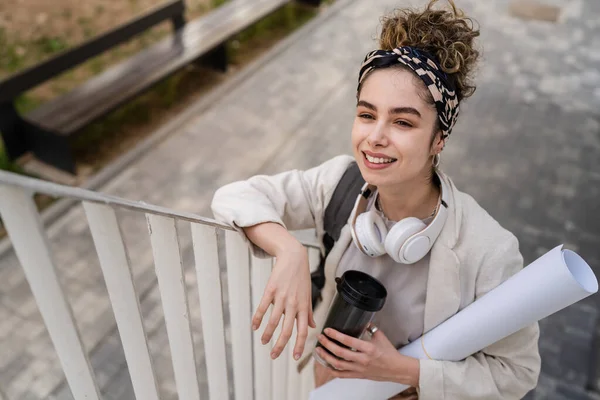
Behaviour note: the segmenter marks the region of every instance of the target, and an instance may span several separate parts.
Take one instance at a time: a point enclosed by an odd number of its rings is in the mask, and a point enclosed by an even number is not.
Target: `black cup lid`
[[[383,285],[375,278],[363,272],[355,270],[348,270],[340,277],[336,279],[338,293],[349,303],[358,308],[368,311],[379,311],[383,307],[387,295],[387,291]]]

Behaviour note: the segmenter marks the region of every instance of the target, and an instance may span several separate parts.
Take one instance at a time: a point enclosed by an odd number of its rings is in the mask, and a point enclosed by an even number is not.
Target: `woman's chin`
[[[386,186],[390,184],[390,180],[389,177],[383,176],[383,174],[382,173],[374,172],[368,170],[366,171],[361,171],[362,173],[363,179],[368,183],[375,186],[380,187]]]

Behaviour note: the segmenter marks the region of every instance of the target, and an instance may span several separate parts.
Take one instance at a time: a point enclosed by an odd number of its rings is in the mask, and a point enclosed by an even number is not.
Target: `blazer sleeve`
[[[538,348],[539,324],[535,323],[497,342],[460,362],[420,360],[420,371],[419,396],[420,400],[504,400],[521,399],[531,390],[536,387],[541,367],[541,362]],[[476,283],[476,298],[480,297],[523,268],[523,259],[519,251],[517,239],[511,234],[510,239],[496,249],[493,256],[485,260]]]
[[[268,257],[266,253],[249,241],[242,228],[248,227],[267,222],[277,223],[289,230],[296,230],[316,228],[321,230],[324,211],[339,181],[353,158],[347,155],[340,155],[308,170],[292,170],[273,175],[257,175],[243,181],[239,181],[228,184],[218,189],[214,194],[211,206],[215,219],[232,227],[238,231],[250,247],[254,255],[258,257]]]

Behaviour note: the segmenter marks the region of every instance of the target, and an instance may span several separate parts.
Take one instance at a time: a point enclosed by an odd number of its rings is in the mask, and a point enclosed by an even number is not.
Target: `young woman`
[[[257,256],[274,256],[276,261],[264,295],[252,321],[254,330],[266,321],[262,342],[269,343],[278,324],[282,323],[282,331],[273,348],[272,357],[277,358],[289,339],[295,323],[298,333],[293,353],[296,359],[312,353],[317,340],[337,357],[317,349],[316,355],[333,367],[314,363],[316,387],[335,377],[399,382],[411,386],[397,398],[418,398],[426,400],[519,399],[536,386],[540,368],[537,324],[528,327],[459,362],[414,359],[400,354],[396,349],[420,337],[504,281],[524,266],[517,239],[490,216],[473,198],[457,189],[450,178],[439,170],[440,156],[456,122],[460,103],[475,91],[470,76],[479,54],[472,45],[479,33],[468,18],[449,0],[449,8],[436,9],[432,0],[424,10],[401,9],[385,16],[382,23],[379,48],[367,54],[358,74],[356,114],[351,137],[354,157],[342,155],[306,171],[288,171],[272,176],[257,176],[221,187],[215,194],[212,205],[215,217],[241,232]],[[306,250],[287,230],[315,228],[319,239],[323,236],[323,214],[342,175],[355,161],[368,187],[326,260],[325,269],[326,281],[321,301],[313,313],[311,302],[311,284]],[[388,296],[385,305],[370,328],[370,340],[356,339],[332,330],[320,331],[335,293],[335,279],[349,269],[361,270],[377,278],[387,288]],[[331,338],[356,350],[352,351],[339,347]],[[263,318],[271,306],[270,318]]]

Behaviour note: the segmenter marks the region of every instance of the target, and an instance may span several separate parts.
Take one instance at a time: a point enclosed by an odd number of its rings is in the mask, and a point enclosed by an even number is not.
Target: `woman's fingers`
[[[273,302],[274,296],[274,291],[266,289],[261,299],[261,301],[253,317],[252,322],[252,329],[257,330],[262,323],[263,318],[267,311],[269,307]]]
[[[291,337],[294,325],[296,314],[296,310],[292,308],[290,309],[286,309],[285,314],[284,320],[281,332],[277,342],[273,348],[270,356],[274,359],[278,357]]]
[[[276,328],[280,321],[284,310],[282,305],[283,301],[281,300],[275,300],[269,320],[269,321],[261,338],[261,341],[263,345],[270,341]]]
[[[308,336],[308,323],[309,325],[308,317],[308,313],[305,311],[300,311],[297,315],[296,321],[297,327],[297,334],[295,346],[293,354],[294,354],[294,359],[298,360],[302,354],[304,350],[305,343]]]
[[[331,366],[335,370],[344,372],[348,371],[352,371],[352,372],[356,371],[359,366],[355,363],[349,362],[338,358],[332,355],[324,349],[319,347],[317,350],[319,356]]]
[[[267,312],[271,307],[271,314],[268,322],[261,337],[261,341],[264,345],[270,342],[277,327],[281,321],[281,315],[285,314],[281,328],[280,335],[272,350],[272,357],[277,358],[281,353],[292,336],[294,325],[297,325],[297,337],[293,354],[294,358],[298,359],[304,351],[306,340],[308,336],[308,326],[316,328],[312,310],[310,293],[311,285],[305,285],[304,276],[299,276],[301,273],[308,272],[308,266],[301,261],[295,259],[286,261],[292,262],[288,269],[282,270],[277,266],[286,264],[282,258],[277,261],[262,298],[252,318],[252,330],[258,330],[263,323]]]
[[[335,343],[329,339],[324,335],[319,335],[318,339],[320,343],[332,353],[336,356],[342,359],[353,362],[363,365],[365,363],[365,359],[363,354],[344,348]]]
[[[333,339],[350,348],[356,349],[360,352],[365,353],[369,353],[372,349],[373,344],[344,334],[331,328],[327,328],[324,332],[329,338]]]

